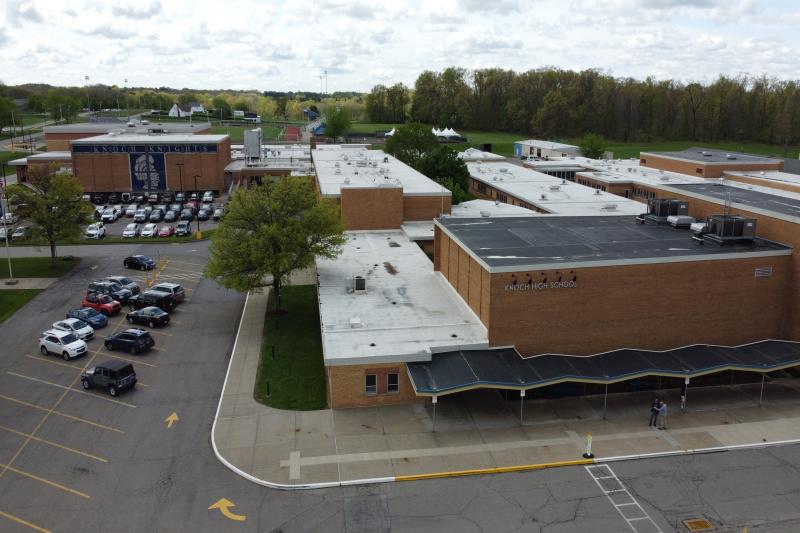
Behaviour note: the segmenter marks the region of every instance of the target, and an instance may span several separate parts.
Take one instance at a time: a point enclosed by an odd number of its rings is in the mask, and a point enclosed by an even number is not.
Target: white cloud
[[[41,13],[37,8],[35,2],[28,0],[13,0],[8,2],[7,7],[7,14],[10,21],[15,22],[27,22],[40,23],[44,21],[44,18]]]
[[[156,1],[148,4],[142,5],[137,2],[118,3],[112,6],[111,9],[112,14],[116,16],[139,20],[152,18],[162,12],[162,7],[160,2]]]

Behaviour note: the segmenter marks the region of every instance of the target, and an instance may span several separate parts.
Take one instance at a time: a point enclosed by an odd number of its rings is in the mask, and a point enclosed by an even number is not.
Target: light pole
[[[90,111],[89,90],[89,82],[90,78],[87,74],[84,77],[86,83],[87,95],[87,111]]]
[[[199,202],[200,198],[199,191],[197,187],[197,178],[201,176],[195,173],[194,178],[194,188],[196,193],[197,191],[197,196]],[[197,229],[196,238],[199,240],[201,237],[200,223],[199,216],[197,218]],[[199,214],[199,209],[198,211],[198,216]]]
[[[179,177],[180,187],[179,192],[183,192],[182,179],[182,171],[184,164],[185,163],[181,162],[176,164],[178,168],[179,172]]]
[[[2,175],[0,178],[2,186],[2,192],[5,199],[5,208],[0,210],[2,213],[2,217],[4,233],[4,237],[7,253],[8,262],[9,278],[5,283],[9,285],[16,283],[13,278],[12,264],[10,252],[8,227],[6,221],[6,214],[11,212],[6,191],[5,173],[6,169],[5,163],[0,163],[0,168],[2,168]]]

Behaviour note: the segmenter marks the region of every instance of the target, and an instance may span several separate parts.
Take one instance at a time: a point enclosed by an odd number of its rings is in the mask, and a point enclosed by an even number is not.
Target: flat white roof
[[[50,151],[52,152],[31,153],[25,157],[9,161],[8,164],[12,166],[26,166],[31,161],[59,161],[71,159],[71,152],[65,151]]]
[[[528,140],[524,140],[516,141],[517,144],[536,147],[545,149],[558,150],[577,150],[578,146],[567,144],[549,141],[533,139]]]
[[[761,171],[755,170],[750,171],[740,170],[729,170],[724,172],[725,175],[738,176],[763,180],[765,186],[769,186],[770,182],[774,183],[800,186],[800,175],[780,171],[770,170],[765,170]]]
[[[506,159],[504,156],[484,151],[474,148],[467,148],[466,150],[457,154],[457,157],[465,161],[476,161],[480,160],[485,161],[502,161]]]
[[[71,141],[72,145],[89,144],[169,144],[190,143],[194,144],[207,143],[219,143],[230,137],[226,135],[198,134],[193,135],[187,134],[157,134],[119,133],[117,134],[108,134],[90,137]]]
[[[169,133],[188,133],[194,131],[201,131],[211,129],[211,124],[204,122],[194,123],[190,124],[186,122],[151,122],[147,125],[135,120],[131,126],[127,122],[119,121],[121,122],[101,123],[88,123],[66,124],[49,126],[45,126],[43,130],[45,134],[62,133],[94,133],[99,134],[114,131],[122,131],[140,133],[147,133],[148,130],[155,129],[162,129]]]
[[[326,366],[396,362],[429,361],[433,352],[456,347],[475,346],[488,346],[487,330],[441,274],[433,270],[433,265],[421,249],[400,231],[346,232],[348,239],[337,259],[318,259],[319,295],[324,362]],[[353,279],[357,274],[366,278],[367,293],[353,293]]]
[[[646,210],[642,203],[609,193],[558,178],[520,166],[508,163],[494,163],[484,164],[476,162],[468,162],[467,167],[473,178],[550,214],[575,216],[590,215],[633,215],[640,214]]]
[[[322,197],[340,197],[342,187],[373,188],[390,186],[403,188],[403,194],[407,196],[450,196],[450,191],[392,156],[381,151],[362,148],[350,148],[351,145],[325,145],[325,149],[317,148],[311,152]],[[338,150],[332,146],[339,146]]]
[[[477,218],[533,216],[543,216],[539,213],[522,207],[495,201],[476,199],[452,206],[450,215],[442,215],[446,217]],[[434,239],[434,225],[432,221],[415,221],[405,222],[401,225],[401,229],[409,239],[417,241]]]

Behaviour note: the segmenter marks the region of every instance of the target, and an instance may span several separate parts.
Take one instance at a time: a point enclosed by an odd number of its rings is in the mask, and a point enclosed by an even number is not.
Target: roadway
[[[7,532],[51,531],[56,532],[212,532],[225,531],[259,532],[492,531],[571,532],[678,531],[682,519],[706,517],[725,531],[776,532],[800,531],[800,450],[797,446],[615,463],[608,472],[575,467],[524,473],[410,482],[308,491],[277,491],[252,484],[220,465],[210,447],[209,434],[243,305],[243,297],[200,277],[208,246],[204,244],[96,246],[68,250],[85,258],[78,267],[0,326],[0,530]],[[121,272],[143,281],[176,281],[186,286],[188,300],[173,313],[173,325],[153,332],[158,350],[136,356],[105,351],[101,338],[90,341],[90,355],[69,362],[38,354],[36,336],[75,304],[90,280]],[[131,358],[142,385],[114,399],[98,391],[83,392],[77,379],[82,368],[109,357]],[[148,253],[161,258],[158,270],[148,275],[121,269],[121,258],[130,253]],[[231,519],[212,506],[224,497],[236,506],[225,508]],[[99,335],[126,327],[117,316]],[[170,428],[166,419],[174,412],[179,417]]]

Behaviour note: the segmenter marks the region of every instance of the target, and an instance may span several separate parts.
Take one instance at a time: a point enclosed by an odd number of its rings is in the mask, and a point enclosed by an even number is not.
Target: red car
[[[166,225],[161,227],[158,233],[159,238],[160,237],[166,237],[173,236],[175,232],[175,227],[171,225]]]
[[[119,312],[121,308],[120,302],[113,299],[108,295],[92,293],[88,293],[84,298],[82,302],[82,307],[89,307],[107,316],[115,314]]]

